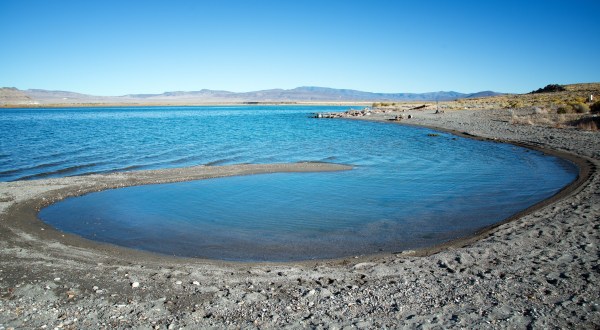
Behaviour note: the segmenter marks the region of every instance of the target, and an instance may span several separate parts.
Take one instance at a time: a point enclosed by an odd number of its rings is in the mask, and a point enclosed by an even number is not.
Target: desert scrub
[[[568,104],[571,106],[575,113],[585,113],[590,112],[590,109],[588,105],[581,102],[576,102]]]
[[[373,108],[382,107],[386,107],[391,106],[396,104],[394,103],[377,102],[375,103],[373,103],[372,106]]]
[[[584,130],[596,131],[600,130],[600,118],[598,117],[585,117],[571,122],[571,125]]]
[[[590,106],[590,111],[593,113],[600,113],[600,101],[597,101]]]
[[[559,105],[557,109],[557,114],[569,114],[574,112],[574,109],[570,106],[572,105]]]
[[[507,103],[509,103],[509,107],[515,109],[513,108],[518,108],[523,106],[522,102],[518,100],[511,100]]]

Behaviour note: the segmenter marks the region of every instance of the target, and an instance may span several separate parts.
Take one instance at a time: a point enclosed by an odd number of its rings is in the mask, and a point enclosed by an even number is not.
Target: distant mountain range
[[[345,89],[337,89],[321,87],[300,87],[292,89],[273,89],[239,93],[224,91],[203,89],[199,91],[176,91],[159,94],[131,94],[120,96],[97,96],[65,91],[57,91],[37,89],[20,90],[15,88],[6,87],[0,89],[0,105],[54,105],[97,104],[169,104],[175,105],[217,103],[283,103],[306,102],[353,102],[428,101],[442,101],[500,95],[501,93],[486,91],[468,94],[451,91],[446,91],[423,93],[376,93]]]

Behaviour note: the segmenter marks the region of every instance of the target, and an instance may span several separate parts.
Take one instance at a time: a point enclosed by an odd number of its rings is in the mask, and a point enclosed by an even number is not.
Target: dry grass
[[[405,111],[419,106],[420,110],[471,110],[502,109],[515,110],[511,114],[510,122],[516,125],[535,125],[553,127],[563,127],[574,126],[582,129],[597,130],[600,125],[593,115],[589,113],[592,102],[588,101],[590,95],[594,95],[594,101],[600,100],[600,83],[585,83],[581,84],[564,85],[565,91],[558,92],[527,94],[510,94],[488,97],[465,99],[437,103],[433,102],[402,102],[382,104],[377,104],[379,109],[393,111]]]
[[[568,125],[568,123],[573,122],[580,120],[583,116],[579,114],[567,114],[545,113],[534,113],[521,115],[512,114],[510,121],[511,124],[520,125],[540,126],[544,126],[562,128]]]
[[[587,117],[571,122],[571,125],[584,130],[595,131],[599,131],[600,129],[600,117],[594,117]]]
[[[463,99],[444,104],[444,109],[506,109],[525,110],[530,109],[527,114],[519,115],[512,114],[511,123],[522,125],[534,125],[554,127],[560,127],[573,126],[583,129],[596,131],[600,125],[598,117],[593,116],[589,113],[592,102],[588,100],[590,95],[594,95],[594,101],[600,100],[600,83],[564,85],[565,91],[549,93],[521,94],[511,94],[475,99]]]

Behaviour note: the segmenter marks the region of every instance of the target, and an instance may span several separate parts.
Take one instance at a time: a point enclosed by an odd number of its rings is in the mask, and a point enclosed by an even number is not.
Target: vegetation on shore
[[[600,87],[600,83],[583,83],[579,84],[563,85],[551,84],[526,94],[508,94],[477,98],[469,98],[443,102],[424,102],[419,104],[424,104],[423,110],[466,110],[507,109],[511,115],[511,122],[515,124],[536,125],[559,127],[575,126],[583,129],[594,130],[600,130]],[[415,103],[398,103],[394,104],[384,103],[374,103],[373,107],[392,111],[396,110],[401,111],[409,110],[415,108]],[[517,112],[528,114],[516,115]]]

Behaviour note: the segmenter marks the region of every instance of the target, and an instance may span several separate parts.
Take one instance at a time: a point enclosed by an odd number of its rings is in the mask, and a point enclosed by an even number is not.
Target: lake
[[[340,172],[267,174],[115,189],[67,199],[43,209],[39,214],[40,219],[60,230],[98,241],[170,255],[240,261],[284,261],[335,258],[426,247],[471,234],[482,228],[498,222],[554,194],[577,177],[577,168],[567,161],[513,145],[468,139],[423,128],[362,121],[311,119],[310,113],[344,111],[347,107],[286,106],[88,108],[84,109],[0,109],[0,181],[11,181],[107,172],[202,165],[208,166],[245,163],[330,162],[353,165],[353,170]]]

